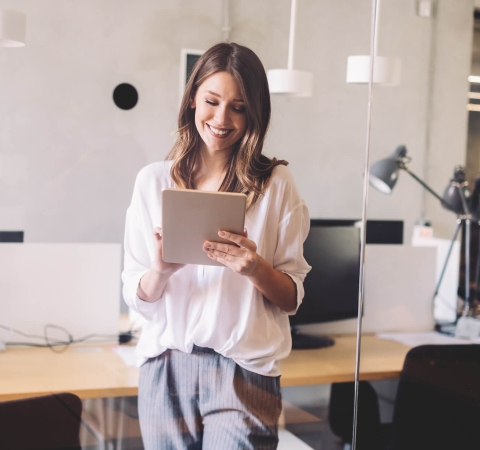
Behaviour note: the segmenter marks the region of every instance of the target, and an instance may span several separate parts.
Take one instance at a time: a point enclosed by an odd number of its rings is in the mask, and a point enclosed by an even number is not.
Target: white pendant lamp
[[[26,27],[26,14],[8,9],[0,8],[0,47],[21,47],[25,45]]]
[[[377,56],[379,19],[380,7],[380,0],[378,0],[375,18],[376,23],[374,41],[374,64],[373,83],[388,86],[394,86],[400,84],[401,70],[401,59],[396,58]],[[370,55],[356,55],[354,56],[349,56],[347,62],[347,83],[368,84],[370,79]]]
[[[289,39],[288,62],[287,69],[272,69],[267,71],[270,93],[273,94],[282,94],[300,97],[308,97],[312,96],[313,86],[313,74],[307,71],[293,70],[295,36],[296,8],[296,0],[292,0],[291,9],[290,32]]]

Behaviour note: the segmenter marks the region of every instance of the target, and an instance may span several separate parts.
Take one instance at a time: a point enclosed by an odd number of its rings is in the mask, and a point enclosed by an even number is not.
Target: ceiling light
[[[480,76],[469,76],[468,79],[469,82],[472,83],[480,83]]]
[[[378,35],[380,11],[380,0],[378,0],[377,7],[375,13],[375,20],[374,53],[373,78],[372,82],[375,84],[394,86],[400,84],[401,68],[401,60],[397,58],[378,56]],[[347,62],[347,75],[346,79],[347,83],[358,84],[368,84],[371,77],[371,59],[370,55],[356,55],[354,56],[349,56]]]
[[[289,39],[288,62],[287,69],[273,69],[267,71],[270,93],[273,94],[283,94],[300,97],[308,97],[312,96],[313,86],[313,74],[307,71],[293,70],[295,37],[296,7],[296,0],[292,0],[291,8],[290,31]]]
[[[25,45],[26,25],[26,14],[8,9],[0,8],[0,47],[21,47]]]

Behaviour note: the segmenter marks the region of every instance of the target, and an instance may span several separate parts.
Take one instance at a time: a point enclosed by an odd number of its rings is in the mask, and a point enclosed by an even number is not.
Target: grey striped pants
[[[280,377],[267,377],[246,370],[237,365],[234,361],[206,348],[200,348],[195,346],[192,353],[188,354],[177,350],[168,350],[157,357],[149,359],[140,369],[139,392],[138,396],[140,423],[145,450],[175,450],[179,449],[230,450],[276,450],[278,442],[277,423],[281,410]]]

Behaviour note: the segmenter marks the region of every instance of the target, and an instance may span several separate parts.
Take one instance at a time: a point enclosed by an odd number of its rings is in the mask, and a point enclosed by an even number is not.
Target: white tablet
[[[236,193],[216,192],[185,189],[162,189],[162,225],[163,247],[163,258],[165,262],[177,263],[222,266],[222,264],[209,258],[203,250],[203,243],[207,240],[218,242],[232,243],[218,236],[218,231],[223,230],[242,235],[244,228],[246,205],[246,195]]]

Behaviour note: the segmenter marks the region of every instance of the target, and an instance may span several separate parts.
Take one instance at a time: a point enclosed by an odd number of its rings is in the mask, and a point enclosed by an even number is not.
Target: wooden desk
[[[335,337],[335,346],[322,349],[292,351],[288,358],[281,362],[281,369],[282,373],[281,382],[282,386],[292,386],[354,381],[355,365],[355,356],[356,336],[351,336]],[[398,378],[402,369],[405,357],[410,347],[391,341],[381,340],[372,335],[365,335],[362,337],[360,375],[360,380],[377,380]]]
[[[9,348],[0,354],[0,401],[31,397],[56,392],[71,392],[83,399],[101,397],[133,396],[138,394],[138,369],[126,366],[119,356],[111,350],[112,344],[72,346],[65,353],[57,354],[46,348]],[[355,336],[336,337],[336,344],[331,348],[312,350],[297,350],[281,363],[282,376],[281,381],[282,386],[308,385],[350,381],[354,381],[355,355]],[[361,378],[367,380],[397,378],[402,368],[404,359],[409,347],[394,342],[380,340],[372,336],[363,336],[362,344]]]

